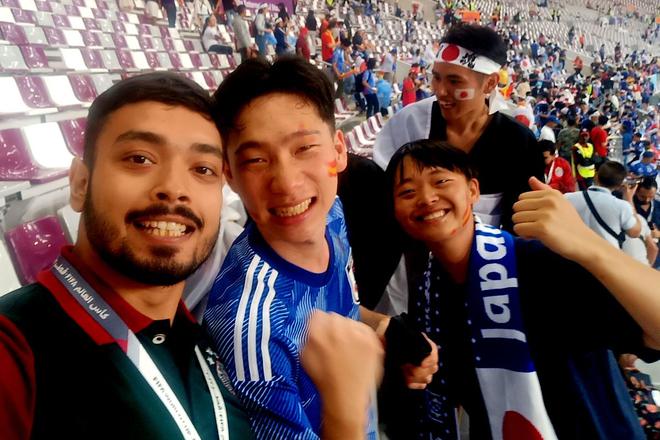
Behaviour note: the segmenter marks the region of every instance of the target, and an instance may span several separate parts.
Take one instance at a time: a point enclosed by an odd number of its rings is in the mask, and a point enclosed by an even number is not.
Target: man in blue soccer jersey
[[[230,185],[240,196],[252,220],[230,249],[211,291],[204,320],[225,362],[236,392],[245,405],[257,437],[265,439],[318,438],[330,423],[325,413],[321,422],[322,403],[316,388],[301,367],[300,350],[307,337],[308,320],[312,310],[317,309],[356,319],[360,317],[359,301],[352,271],[352,261],[341,205],[336,196],[339,173],[347,166],[347,152],[342,133],[334,128],[334,111],[331,84],[319,70],[301,59],[284,57],[272,65],[262,60],[248,60],[226,78],[216,92],[216,111],[225,150],[225,174]],[[366,404],[354,417],[364,418],[364,426],[369,438],[375,438],[375,417]]]

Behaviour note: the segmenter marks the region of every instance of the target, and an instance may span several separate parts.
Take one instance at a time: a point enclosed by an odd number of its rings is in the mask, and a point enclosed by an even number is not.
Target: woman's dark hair
[[[423,139],[404,144],[393,155],[385,171],[387,188],[391,191],[397,183],[395,180],[402,177],[404,160],[408,156],[418,168],[420,170],[427,168],[442,168],[462,174],[468,179],[477,178],[477,174],[471,162],[469,155],[463,151],[453,146],[447,142],[427,139]]]
[[[167,105],[184,107],[211,120],[212,105],[213,101],[209,94],[196,83],[178,74],[170,72],[155,72],[131,77],[115,84],[97,97],[92,104],[89,110],[84,138],[84,149],[83,160],[89,169],[93,169],[95,157],[95,144],[110,114],[127,105],[148,101],[157,102]]]
[[[303,99],[315,108],[320,118],[334,131],[335,126],[334,107],[334,91],[331,83],[324,73],[301,57],[292,55],[280,56],[273,64],[263,59],[250,59],[244,62],[225,78],[214,94],[215,102],[213,115],[218,124],[223,142],[226,145],[231,132],[237,129],[237,120],[245,107],[257,98],[274,93],[281,93],[295,95]],[[290,109],[282,109],[283,115]]]
[[[455,44],[471,51],[479,55],[487,57],[501,65],[507,62],[507,47],[502,38],[495,31],[488,27],[484,26],[469,24],[461,24],[453,26],[449,29],[442,39],[441,43]]]

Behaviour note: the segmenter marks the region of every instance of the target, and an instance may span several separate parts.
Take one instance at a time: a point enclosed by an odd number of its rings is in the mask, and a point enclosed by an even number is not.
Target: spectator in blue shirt
[[[387,109],[391,104],[392,87],[391,83],[384,78],[384,72],[377,72],[379,78],[377,82],[376,81],[377,95],[378,99],[381,113],[385,116],[388,114]]]
[[[654,178],[657,176],[658,172],[656,165],[654,161],[654,155],[653,151],[645,151],[642,155],[642,157],[640,161],[633,162],[630,166],[630,172],[638,176],[643,177],[650,177]]]

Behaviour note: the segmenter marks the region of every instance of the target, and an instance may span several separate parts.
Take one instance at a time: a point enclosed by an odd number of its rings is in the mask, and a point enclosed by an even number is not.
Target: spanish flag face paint
[[[330,177],[336,177],[338,173],[337,168],[337,162],[338,161],[334,160],[328,163],[328,173]]]

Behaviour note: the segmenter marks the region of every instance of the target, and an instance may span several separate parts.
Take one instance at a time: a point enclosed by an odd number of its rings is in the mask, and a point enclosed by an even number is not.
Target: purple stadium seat
[[[115,44],[115,48],[120,49],[127,48],[128,46],[125,38],[122,31],[122,33],[118,33],[112,34],[112,38]]]
[[[80,33],[84,42],[85,46],[90,47],[102,47],[102,45],[99,39],[98,34],[93,32],[87,31],[82,31],[81,29]]]
[[[15,79],[20,92],[26,105],[32,108],[51,108],[55,106],[50,99],[46,86],[42,78],[38,76],[16,76]]]
[[[79,74],[72,74],[68,76],[74,93],[77,99],[82,102],[87,102],[91,103],[97,96],[95,88],[91,78],[87,75]]]
[[[67,44],[65,36],[61,30],[53,27],[42,27],[43,30],[50,45],[51,46],[66,46]]]
[[[183,40],[183,44],[187,52],[194,52],[196,51],[193,45],[192,41],[188,40]]]
[[[101,30],[97,22],[94,18],[83,17],[83,21],[87,30],[94,31],[99,31]]]
[[[79,7],[86,7],[84,0],[73,0],[73,4]]]
[[[21,46],[20,49],[26,64],[30,69],[45,69],[49,68],[47,57],[43,48],[42,47],[28,46]]]
[[[217,89],[218,85],[216,81],[211,72],[207,71],[202,72],[202,73],[207,84],[210,90],[214,90]]]
[[[70,24],[68,19],[67,16],[57,14],[53,14],[52,16],[53,22],[57,28],[70,28]]]
[[[169,52],[169,57],[171,62],[174,69],[179,70],[182,68],[182,63],[178,54],[179,53],[173,52]]]
[[[70,4],[65,4],[64,7],[66,11],[68,16],[80,16],[80,13],[77,6]]]
[[[109,8],[107,2],[106,2],[102,0],[97,0],[96,3],[98,7],[99,8],[104,10],[108,10]]]
[[[12,45],[0,45],[0,72],[9,72],[13,73],[29,71],[29,68],[25,62],[22,54],[18,46]],[[7,90],[3,90],[3,95],[6,95]],[[6,96],[2,97],[6,99]]]
[[[86,118],[77,118],[79,119],[60,121],[59,124],[60,128],[64,136],[69,151],[76,156],[81,157],[83,156],[84,146],[84,136],[86,125]]]
[[[20,7],[20,2],[19,4],[18,0],[2,0],[1,4],[4,6],[19,9]]]
[[[147,35],[151,36],[151,32],[150,28],[147,24],[140,22],[142,23],[138,25],[138,31],[139,35]]]
[[[139,23],[143,25],[151,24],[151,19],[145,14],[139,14],[138,17]]]
[[[120,49],[116,50],[117,58],[122,68],[125,69],[130,70],[135,69],[135,65],[131,56],[130,52],[125,50],[118,50]]]
[[[150,36],[143,35],[139,35],[138,38],[139,43],[141,48],[146,51],[149,50],[154,50],[153,46],[152,41]]]
[[[64,169],[43,169],[38,166],[32,157],[20,129],[14,128],[0,131],[0,180],[13,181],[20,181],[29,180],[35,183],[40,183],[50,181],[67,175],[68,170]]]
[[[152,69],[157,69],[161,68],[160,62],[159,62],[157,54],[154,52],[145,52],[145,54],[147,61],[149,65]]]
[[[168,28],[165,26],[159,26],[159,31],[160,29],[161,36],[163,39],[170,38],[170,36]]]
[[[210,53],[208,54],[212,64],[215,69],[220,69],[221,67],[219,59],[216,53]]]
[[[102,9],[93,8],[92,11],[93,14],[96,19],[106,19],[107,17],[107,16],[104,10]],[[98,1],[97,4],[98,6]]]
[[[103,60],[98,50],[83,48],[81,48],[80,51],[84,61],[86,65],[89,69],[104,69]]]
[[[199,54],[197,53],[190,53],[189,56],[194,68],[199,69],[203,68],[203,65]]]
[[[49,216],[32,222],[25,223],[7,232],[5,236],[8,245],[14,255],[17,265],[16,269],[23,284],[34,283],[39,272],[48,268],[52,265],[59,255],[61,248],[67,244],[64,232],[56,216]]]
[[[16,23],[20,23],[29,24],[35,25],[37,22],[35,13],[32,11],[21,9],[12,9],[14,17]]]
[[[19,45],[24,45],[28,44],[28,40],[26,35],[22,27],[12,23],[0,22],[0,30],[4,36],[4,39],[12,44]]]
[[[122,23],[117,21],[112,21],[112,26],[116,33],[125,34],[126,32],[126,31]]]
[[[52,12],[52,9],[48,1],[39,0],[35,0],[35,2],[38,11],[47,12]]]
[[[172,39],[167,37],[162,38],[163,44],[166,50],[170,52],[175,52],[176,50]]]

